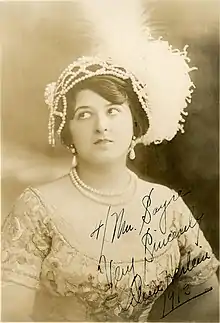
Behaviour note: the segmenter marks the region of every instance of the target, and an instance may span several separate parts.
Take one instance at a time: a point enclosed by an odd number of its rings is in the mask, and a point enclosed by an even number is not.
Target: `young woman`
[[[3,320],[13,320],[76,321],[131,321],[146,320],[153,305],[159,296],[164,293],[173,280],[182,283],[182,292],[192,284],[203,284],[203,293],[207,286],[212,288],[207,295],[209,305],[217,287],[217,281],[214,273],[218,265],[210,247],[189,210],[181,199],[187,192],[174,192],[165,187],[144,181],[131,172],[126,165],[127,158],[134,157],[134,141],[148,131],[149,123],[132,88],[131,83],[110,75],[96,75],[78,83],[66,95],[67,102],[66,121],[60,134],[62,143],[74,152],[73,166],[69,174],[52,182],[37,188],[28,187],[18,200],[3,226],[3,249],[2,253],[3,269]],[[17,296],[20,302],[10,302]],[[163,308],[159,307],[159,313],[163,313]],[[39,304],[34,310],[34,302]],[[62,110],[61,103],[57,112]],[[59,127],[59,120],[54,127]],[[184,297],[189,297],[187,292]]]
[[[56,81],[47,87],[45,99],[50,111],[49,122],[49,142],[54,146],[57,133],[61,141],[73,154],[73,163],[69,174],[39,187],[28,187],[19,198],[3,224],[2,245],[3,300],[2,309],[2,321],[146,321],[152,319],[196,321],[216,319],[218,283],[215,273],[219,264],[199,227],[202,215],[195,219],[183,201],[184,196],[190,192],[175,192],[163,186],[142,180],[128,168],[128,159],[135,159],[135,148],[137,144],[159,143],[163,140],[171,140],[179,130],[183,131],[183,117],[187,103],[191,98],[193,84],[188,74],[190,70],[186,53],[174,50],[163,40],[140,39],[138,33],[128,31],[138,20],[132,6],[129,15],[129,23],[121,22],[130,3],[136,8],[138,1],[120,1],[120,8],[113,8],[113,16],[108,8],[114,1],[85,1],[89,19],[93,18],[104,44],[103,51],[99,56],[96,50],[92,56],[79,58],[67,67]],[[120,33],[120,26],[124,26],[126,33]],[[109,37],[113,27],[116,32],[113,37]]]

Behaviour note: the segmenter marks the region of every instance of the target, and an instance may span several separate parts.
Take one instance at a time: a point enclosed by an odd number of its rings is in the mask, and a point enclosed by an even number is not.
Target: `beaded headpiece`
[[[160,143],[164,140],[172,140],[178,131],[184,132],[183,125],[185,121],[183,117],[189,114],[184,110],[190,102],[194,86],[188,73],[196,68],[189,68],[186,46],[182,52],[173,48],[165,41],[160,38],[155,40],[143,20],[143,8],[138,0],[122,0],[118,2],[114,0],[95,0],[91,1],[85,0],[79,0],[86,20],[91,24],[88,33],[92,31],[93,47],[88,56],[78,58],[63,71],[57,81],[47,85],[45,92],[45,101],[49,108],[49,144],[55,145],[56,131],[59,136],[65,124],[68,104],[66,96],[67,92],[77,84],[95,76],[104,75],[110,75],[125,80],[130,80],[133,90],[136,94],[142,108],[145,112],[149,122],[149,127],[146,133],[136,139],[136,143],[147,145],[151,143]],[[54,128],[58,121],[58,129]]]

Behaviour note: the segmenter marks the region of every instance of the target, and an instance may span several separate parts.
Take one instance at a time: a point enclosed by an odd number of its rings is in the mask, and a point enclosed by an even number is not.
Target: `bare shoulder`
[[[71,194],[72,197],[74,192],[74,191],[68,174],[65,175],[54,180],[35,187],[36,191],[38,191],[42,198],[50,204],[53,205],[57,205],[60,201],[64,202],[65,198],[66,198]]]

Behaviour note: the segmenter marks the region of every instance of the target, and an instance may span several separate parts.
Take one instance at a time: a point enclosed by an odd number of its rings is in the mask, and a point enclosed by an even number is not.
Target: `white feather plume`
[[[141,0],[75,0],[82,12],[82,25],[86,25],[86,34],[90,39],[91,47],[91,51],[86,53],[86,56],[97,56],[103,60],[111,59],[115,65],[121,66],[134,75],[143,86],[143,90],[148,98],[148,108],[149,128],[146,134],[136,140],[136,143],[142,143],[146,144],[155,143],[161,143],[164,139],[170,140],[175,136],[178,131],[184,132],[183,127],[184,117],[187,113],[184,111],[190,101],[194,86],[195,87],[189,76],[189,72],[196,68],[190,68],[188,64],[190,60],[187,56],[187,46],[181,51],[172,48],[166,40],[152,38],[149,27],[148,29],[146,10]]]
[[[82,0],[80,3],[82,7],[85,18],[90,24],[90,30],[88,32],[93,42],[92,54],[94,54],[104,57],[102,58],[111,57],[115,63],[125,67],[129,70],[129,65],[134,73],[135,64],[131,62],[134,58],[136,62],[140,61],[142,53],[136,51],[136,47],[145,54],[145,44],[143,44],[143,37],[145,42],[148,41],[150,37],[150,33],[144,22],[144,10],[139,0],[104,0],[106,1],[98,0]],[[140,72],[138,68],[136,72]]]
[[[170,140],[174,137],[178,130],[184,130],[181,124],[184,120],[181,114],[185,114],[184,110],[191,99],[192,89],[194,86],[189,76],[189,72],[196,68],[190,68],[188,65],[189,60],[187,56],[186,47],[182,52],[175,50],[165,41],[161,39],[153,39],[146,24],[146,13],[141,1],[137,0],[81,0],[80,4],[82,7],[85,18],[90,24],[90,33],[93,43],[92,55],[98,55],[105,59],[110,56],[115,64],[119,64],[134,74],[142,83],[146,85],[146,89],[149,100],[150,118],[150,127],[147,135],[143,138],[146,145],[152,142],[160,142],[164,139]]]

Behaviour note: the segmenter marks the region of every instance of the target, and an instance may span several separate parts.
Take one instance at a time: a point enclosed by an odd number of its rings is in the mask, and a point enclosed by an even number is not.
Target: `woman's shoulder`
[[[64,214],[68,211],[68,207],[72,209],[76,204],[77,200],[77,192],[72,184],[69,174],[67,174],[54,180],[37,186],[32,189],[36,194],[52,216],[53,219],[59,215]]]
[[[2,224],[2,229],[7,231],[7,227],[9,227],[13,225],[20,230],[22,227],[30,229],[36,228],[47,220],[50,216],[52,212],[52,208],[49,203],[45,203],[46,200],[43,198],[43,194],[41,194],[37,187],[27,186],[15,200],[11,208],[9,213],[6,215]]]
[[[32,217],[38,215],[44,218],[51,214],[55,210],[56,201],[59,201],[65,193],[64,187],[67,185],[63,183],[68,183],[68,176],[66,175],[55,180],[36,186],[29,185],[21,192],[15,200],[11,208],[10,214],[14,213],[16,216],[24,214],[28,214]]]
[[[32,190],[36,192],[39,196],[46,204],[53,205],[59,205],[62,200],[63,204],[67,198],[71,196],[71,199],[74,195],[74,189],[69,176],[70,175],[66,174],[61,177],[59,177],[53,180],[34,187],[32,187]]]
[[[46,201],[55,202],[60,200],[66,193],[67,190],[68,192],[68,188],[70,185],[70,180],[68,174],[67,174],[63,176],[55,179],[49,182],[47,182],[31,188],[34,191]]]
[[[158,197],[165,199],[171,198],[173,196],[174,192],[173,190],[166,186],[155,182],[151,180],[138,177],[138,187],[140,194],[142,194],[144,196],[149,195],[149,194],[153,196]]]
[[[26,211],[31,210],[31,217],[38,217],[38,220],[42,221],[46,223],[49,221],[51,224],[55,224],[55,219],[58,218],[59,213],[65,210],[66,200],[69,193],[68,193],[71,189],[69,176],[67,174],[54,180],[39,185],[33,186],[28,186],[22,193],[18,199],[16,205],[16,209],[20,208],[20,204],[23,205],[23,209],[26,213]]]

